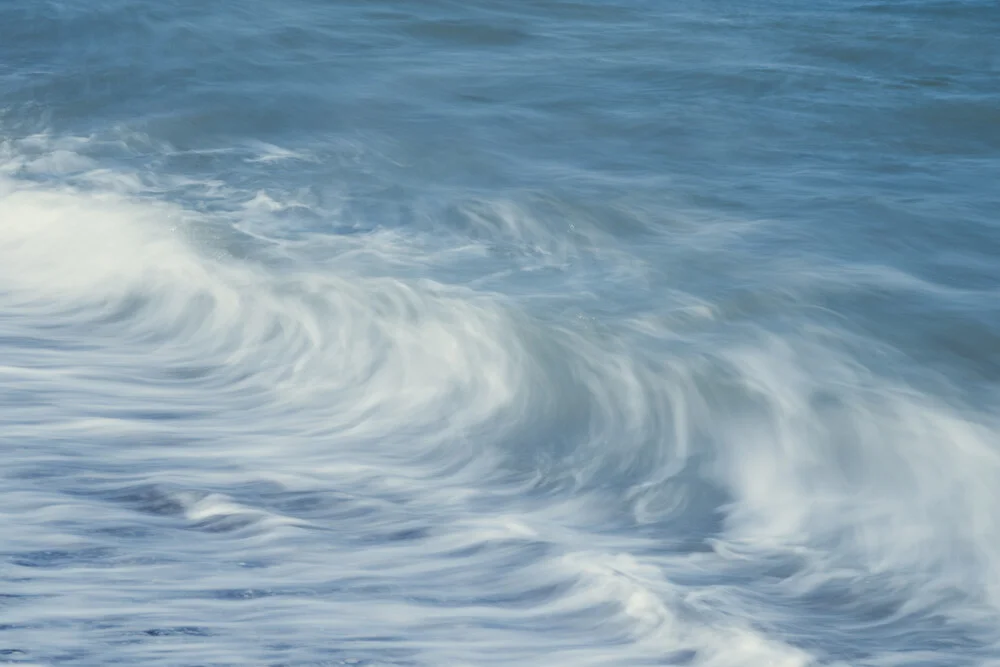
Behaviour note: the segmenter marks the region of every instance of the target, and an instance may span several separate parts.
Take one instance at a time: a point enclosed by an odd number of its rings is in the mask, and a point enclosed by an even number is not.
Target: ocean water
[[[745,667],[1000,665],[1000,5],[993,0],[521,0],[243,0],[0,0],[0,662],[19,665],[278,666],[335,665],[465,666],[508,665]]]

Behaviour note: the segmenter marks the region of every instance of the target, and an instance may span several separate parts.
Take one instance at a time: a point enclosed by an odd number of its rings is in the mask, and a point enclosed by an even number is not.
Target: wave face
[[[1000,75],[1000,9],[990,1],[679,3],[550,0],[526,2],[222,2],[106,0],[6,0],[0,11],[0,654],[11,665],[516,665],[744,667],[1000,665],[1000,229]]]

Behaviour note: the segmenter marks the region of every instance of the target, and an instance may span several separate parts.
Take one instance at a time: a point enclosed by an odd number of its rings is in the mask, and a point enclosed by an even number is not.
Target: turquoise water
[[[428,2],[5,0],[0,9],[0,662],[29,665],[457,665],[925,666],[1000,665],[1000,187],[1000,4],[983,1],[846,2],[614,1]]]

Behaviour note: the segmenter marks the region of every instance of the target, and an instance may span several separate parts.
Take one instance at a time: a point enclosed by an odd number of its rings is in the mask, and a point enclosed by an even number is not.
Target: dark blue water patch
[[[178,420],[189,420],[207,416],[212,412],[199,409],[186,408],[170,409],[138,408],[140,409],[108,410],[107,417],[114,419],[161,422],[168,422]]]
[[[661,664],[680,667],[686,667],[694,663],[698,656],[698,652],[691,650],[673,652],[666,656]]]
[[[105,490],[88,490],[81,492],[85,495],[91,495],[109,501],[123,504],[145,514],[163,517],[176,517],[182,515],[189,505],[202,499],[209,494],[205,491],[192,491],[171,485],[152,483]]]
[[[127,506],[138,512],[171,520],[148,527],[152,534],[168,529],[184,529],[218,534],[239,533],[249,530],[259,530],[265,516],[256,511],[253,504],[225,513],[220,513],[198,520],[189,521],[185,517],[188,510],[211,495],[210,491],[185,489],[174,485],[154,483],[109,490],[83,490],[80,494]],[[129,526],[118,526],[108,531],[129,531]]]
[[[379,544],[390,544],[400,542],[404,542],[423,541],[433,535],[433,529],[423,526],[385,530],[378,529],[369,531],[361,538],[360,542],[369,542]]]
[[[994,385],[1000,377],[1000,312],[982,300],[982,293],[971,292],[935,295],[885,286],[860,286],[840,293],[816,294],[815,303],[850,317],[850,323],[840,323],[875,340],[883,341],[891,349],[908,357],[926,371],[931,370],[953,381],[956,387],[979,393],[982,398],[988,399]]]
[[[101,527],[92,529],[93,534],[99,536],[104,536],[116,540],[130,540],[141,541],[148,540],[154,535],[155,531],[147,526],[139,525],[129,525],[127,526],[115,526]]]
[[[15,594],[10,594],[4,593],[0,595],[0,605],[7,606],[18,601],[29,600],[32,596],[23,595]]]
[[[434,44],[479,49],[494,49],[500,47],[509,47],[521,45],[532,37],[528,29],[529,24],[525,22],[506,24],[497,21],[475,20],[459,20],[443,18],[435,20],[415,18],[399,26],[405,34]]]
[[[181,626],[177,627],[155,628],[144,631],[144,634],[154,637],[188,636],[203,637],[208,637],[213,636],[213,632],[207,629],[195,626]]]
[[[119,554],[118,550],[108,547],[85,547],[77,549],[41,550],[16,553],[8,557],[8,562],[26,568],[50,569],[84,567],[113,567]]]
[[[0,334],[0,349],[19,350],[28,350],[34,352],[57,351],[73,351],[80,352],[91,351],[95,349],[93,344],[70,335],[51,335],[55,332],[67,334],[65,325],[53,323],[48,327],[33,334]]]
[[[196,521],[191,524],[191,529],[215,534],[244,533],[248,531],[256,531],[260,529],[261,517],[247,513],[234,513],[226,515],[220,515]]]
[[[328,516],[346,503],[351,503],[353,498],[347,494],[331,491],[309,491],[303,492],[281,491],[266,498],[268,505],[283,514],[287,514],[303,518],[317,518]]]
[[[237,603],[241,602],[272,598],[296,599],[320,601],[325,599],[334,600],[350,600],[361,601],[375,597],[379,598],[399,596],[404,588],[404,582],[397,582],[390,584],[383,583],[375,576],[367,577],[334,577],[306,585],[270,588],[256,588],[192,589],[180,591],[180,597],[195,599],[206,599]]]
[[[282,595],[282,593],[267,589],[259,589],[248,588],[244,589],[221,589],[209,591],[199,592],[197,597],[206,597],[217,600],[230,602],[235,601],[241,601],[254,600],[278,595]]]

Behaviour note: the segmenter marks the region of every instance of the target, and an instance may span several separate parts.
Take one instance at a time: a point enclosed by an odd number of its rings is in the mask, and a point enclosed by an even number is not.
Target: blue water
[[[476,666],[507,665],[746,667],[1000,665],[1000,5],[993,0],[776,0],[272,1],[0,0],[0,662],[25,665],[277,666],[334,665]]]

